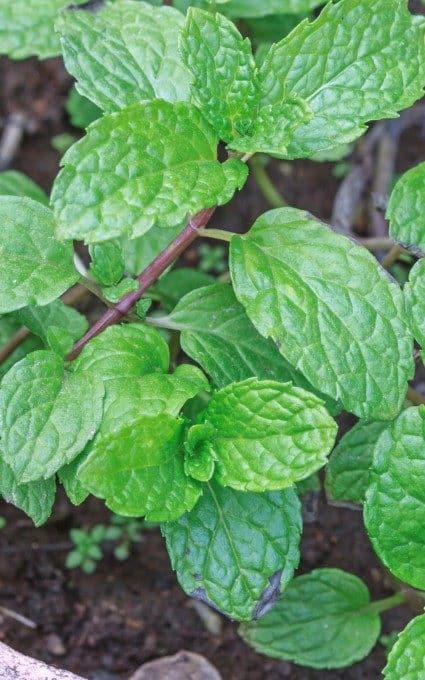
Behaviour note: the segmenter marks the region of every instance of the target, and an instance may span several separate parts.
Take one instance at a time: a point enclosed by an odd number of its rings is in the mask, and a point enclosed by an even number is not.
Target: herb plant
[[[0,493],[40,524],[49,518],[58,482],[76,505],[92,493],[118,514],[160,523],[173,568],[184,590],[243,623],[240,634],[259,651],[314,668],[336,668],[365,657],[380,636],[380,612],[404,601],[402,592],[372,603],[367,588],[356,576],[327,567],[296,578],[302,523],[299,485],[326,466],[326,494],[335,501],[363,505],[365,526],[379,558],[393,575],[412,588],[425,589],[425,406],[407,404],[409,381],[415,376],[413,341],[425,346],[424,251],[425,164],[408,171],[396,184],[388,206],[391,236],[418,257],[403,291],[365,247],[299,209],[284,206],[264,213],[243,235],[206,228],[216,206],[226,204],[247,180],[250,159],[262,153],[283,159],[341,157],[341,149],[361,136],[370,121],[394,117],[421,97],[425,80],[424,25],[408,12],[406,0],[342,0],[328,3],[315,19],[293,20],[324,4],[313,0],[174,3],[173,7],[133,0],[88,3],[63,9],[63,0],[41,3],[0,0],[0,50],[17,59],[36,53],[41,59],[60,52],[77,83],[67,106],[74,123],[88,129],[65,153],[50,198],[18,172],[0,174],[0,336],[3,340],[0,398]],[[421,615],[407,626],[390,652],[384,676],[392,680],[421,677],[425,647],[424,626]],[[228,271],[217,280],[203,270],[222,272],[222,251],[203,251],[200,270],[167,270],[200,234],[229,241]],[[106,531],[74,532],[68,565],[93,571]],[[81,282],[110,306],[89,330],[86,319],[60,297]],[[282,3],[291,19],[286,37],[279,41],[258,17],[276,14],[283,27]],[[335,447],[336,415],[345,409],[360,419]],[[255,55],[231,18],[245,18],[257,34]],[[91,263],[83,272],[74,252],[73,239],[87,244]],[[175,364],[176,337],[192,363]],[[15,342],[22,325],[31,332],[32,344]]]

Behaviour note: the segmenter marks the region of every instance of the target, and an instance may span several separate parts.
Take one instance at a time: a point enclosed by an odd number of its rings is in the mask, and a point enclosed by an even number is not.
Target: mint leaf
[[[379,265],[370,253],[347,238],[336,233],[304,212],[291,208],[283,208],[263,214],[245,236],[233,236],[230,248],[230,268],[236,295],[259,332],[277,343],[284,358],[301,372],[314,388],[319,389],[341,403],[348,410],[365,419],[391,419],[398,413],[405,397],[408,379],[413,376],[412,339],[405,320],[402,292]]]
[[[58,476],[59,480],[63,486],[66,493],[72,504],[77,506],[84,502],[89,495],[89,493],[81,483],[78,478],[78,471],[81,464],[86,458],[85,452],[79,455],[70,463],[62,467],[58,472]]]
[[[337,427],[323,406],[323,402],[313,395],[290,384],[251,378],[242,382],[229,385],[213,395],[201,419],[214,430],[214,434],[198,444],[200,455],[206,450],[216,461],[217,479],[221,484],[241,490],[258,491],[283,489],[306,477],[323,466],[334,443]]]
[[[88,323],[85,317],[76,310],[66,305],[60,299],[44,306],[31,306],[25,307],[15,313],[16,318],[34,334],[38,336],[47,346],[51,346],[52,335],[49,336],[50,332],[66,331],[70,338],[71,342],[74,342],[84,335],[88,327]]]
[[[165,538],[173,569],[177,572],[179,583],[187,594],[210,603],[230,617],[237,620],[247,620],[261,616],[272,606],[281,587],[285,588],[299,562],[299,543],[302,526],[300,504],[294,490],[259,494],[239,492],[221,487],[211,481],[204,489],[204,493],[192,511],[186,514],[176,522],[161,524],[161,530]]]
[[[154,416],[141,416],[129,424],[124,425],[109,434],[98,438],[89,456],[79,469],[78,476],[82,484],[94,495],[105,499],[106,504],[113,512],[128,516],[145,516],[148,521],[160,521],[176,519],[194,506],[201,493],[201,488],[199,484],[186,476],[184,472],[181,445],[184,425],[184,421],[165,414]]]
[[[38,351],[29,355],[12,367],[2,380],[0,395],[0,430],[2,434],[2,447],[4,460],[12,469],[18,483],[25,483],[42,478],[47,479],[65,464],[73,460],[95,434],[101,419],[104,389],[94,373],[70,373],[64,369],[63,362],[58,355],[48,351]]]
[[[156,329],[140,324],[124,324],[107,327],[104,332],[91,340],[84,348],[72,365],[74,371],[81,373],[92,372],[106,384],[110,381],[124,380],[129,386],[133,378],[156,372],[163,372],[168,370],[169,358],[168,346]]]
[[[209,206],[228,202],[236,189],[244,184],[247,172],[245,164],[235,158],[220,164],[216,159],[218,139],[198,109],[186,103],[170,104],[160,99],[148,104],[136,104],[118,113],[105,116],[91,125],[85,137],[67,151],[63,159],[64,167],[54,182],[52,201],[58,221],[57,233],[62,239],[77,238],[90,243],[106,240],[119,236],[134,238],[141,235],[157,223],[170,228],[183,221],[189,215]],[[116,173],[117,165],[122,169]]]
[[[27,176],[20,172],[13,170],[0,172],[0,195],[19,196],[28,197],[41,203],[44,205],[48,205],[49,199],[45,192]]]
[[[224,7],[223,11],[231,16],[239,18],[250,17],[260,17],[272,14],[286,13],[290,14],[292,13],[296,14],[309,11],[323,4],[323,0],[285,0],[285,3],[280,0],[263,0],[259,3],[258,0],[230,0],[228,7]]]
[[[14,59],[25,59],[34,55],[42,59],[60,55],[60,45],[59,38],[54,30],[54,21],[58,10],[66,4],[66,0],[13,0],[13,2],[2,0],[0,4],[0,54],[5,54]],[[85,0],[76,0],[75,4],[81,4]]]
[[[90,272],[93,277],[103,286],[112,286],[118,283],[124,275],[125,267],[125,263],[123,257],[121,245],[116,241],[107,241],[100,244],[95,244],[89,247],[89,251],[91,259]]]
[[[238,134],[245,134],[251,125],[252,109],[256,107],[258,98],[256,82],[256,69],[249,39],[242,37],[234,23],[218,13],[190,8],[187,15],[186,23],[181,35],[180,46],[182,56],[193,77],[193,93],[195,101],[222,140],[229,142]]]
[[[3,459],[0,452],[0,496],[3,496],[4,500],[24,511],[33,521],[36,527],[46,522],[51,513],[55,497],[56,487],[54,477],[44,480],[33,481],[25,484],[18,484],[15,476],[12,470]]]
[[[250,377],[269,378],[286,382],[290,379],[297,382],[297,374],[285,361],[272,341],[262,338],[248,318],[243,307],[237,300],[231,287],[227,284],[214,284],[193,291],[185,295],[168,317],[171,325],[181,331],[181,345],[186,354],[199,363],[212,378],[217,387],[223,387],[230,383],[240,381]]]
[[[42,344],[38,338],[30,335],[12,352],[6,360],[0,363],[0,380],[15,363],[26,356],[30,352],[42,348]],[[21,327],[21,324],[14,313],[0,317],[0,348],[7,343]]]
[[[209,384],[202,372],[193,366],[183,364],[177,367],[173,374],[154,373],[137,378],[133,378],[131,381],[120,379],[109,381],[106,387],[106,394],[103,418],[99,432],[99,436],[111,433],[122,425],[136,419],[141,415],[154,416],[165,413],[174,416],[178,415],[187,401],[202,391],[209,391]]]
[[[190,268],[182,267],[172,270],[161,277],[149,292],[156,299],[160,301],[162,306],[168,311],[172,310],[183,297],[192,291],[213,284],[215,280],[212,276],[204,272]]]
[[[318,472],[314,472],[309,476],[302,480],[296,483],[296,490],[298,495],[302,495],[313,492],[317,492],[321,490],[321,484]]]
[[[313,111],[313,118],[296,129],[286,155],[287,158],[309,157],[314,152],[334,147],[336,143],[351,142],[365,131],[365,124],[371,120],[395,117],[398,111],[409,106],[422,96],[425,70],[425,47],[422,32],[408,12],[405,0],[342,0],[336,4],[329,3],[314,22],[303,21],[282,41],[272,46],[259,71],[270,105],[282,99],[284,94],[294,94],[304,99]]]
[[[380,630],[380,616],[369,607],[370,597],[366,585],[357,577],[341,570],[325,568],[315,570],[308,574],[297,577],[291,581],[272,611],[257,622],[243,625],[239,631],[245,641],[257,651],[276,658],[292,661],[300,665],[318,669],[330,669],[344,667],[364,658],[376,643]]]
[[[425,162],[410,169],[396,183],[391,195],[386,215],[390,222],[389,233],[394,240],[425,252],[425,226],[424,222],[425,204]]]
[[[425,492],[423,482],[425,471],[424,439],[425,435],[425,406],[407,408],[380,436],[375,447],[370,486],[367,491],[364,509],[364,519],[367,531],[377,554],[386,567],[399,579],[416,588],[425,589]]]
[[[425,613],[411,620],[403,631],[399,634],[398,639],[390,651],[387,662],[387,664],[383,670],[383,674],[386,680],[419,680],[423,674],[425,653]]]
[[[28,198],[9,196],[0,196],[0,222],[2,226],[0,233],[0,251],[2,263],[0,270],[0,314],[35,304],[45,305],[58,297],[78,280],[78,274],[74,267],[72,245],[59,243],[54,238],[55,223],[51,211],[40,203]]]
[[[155,225],[150,228],[149,232],[140,237],[130,240],[126,239],[122,239],[122,245],[125,262],[125,271],[130,275],[137,276],[164,248],[168,246],[171,242],[184,227],[184,224],[179,224],[175,226],[166,228],[160,225]]]
[[[118,303],[121,298],[131,292],[137,291],[139,287],[138,281],[129,277],[125,277],[116,285],[105,288],[102,289],[103,296],[110,302],[114,303]]]
[[[121,0],[118,2],[105,4],[98,12],[72,11],[63,11],[55,24],[60,34],[64,59],[67,70],[76,78],[78,91],[106,112],[116,111],[137,102],[161,98],[171,102],[189,99],[189,76],[178,54],[177,44],[180,31],[184,23],[184,17],[172,7],[153,7],[147,3],[130,0]]]
[[[215,458],[212,452],[205,447],[198,448],[198,444],[202,442],[209,437],[214,436],[214,428],[208,424],[203,423],[193,425],[187,432],[184,443],[185,454],[184,467],[186,475],[190,476],[199,481],[206,482],[212,478],[215,468]]]
[[[409,277],[408,281],[405,285],[403,290],[405,298],[406,312],[414,336],[417,342],[423,347],[425,347],[425,259],[421,259],[413,266],[409,273]]]
[[[345,502],[363,503],[366,491],[370,482],[370,470],[372,463],[374,446],[380,435],[388,424],[379,421],[368,423],[360,421],[343,436],[331,454],[327,468],[325,486],[328,496],[333,500]]]
[[[80,94],[74,84],[69,92],[66,104],[66,109],[70,119],[71,124],[75,127],[85,129],[102,115],[102,111],[89,99]]]

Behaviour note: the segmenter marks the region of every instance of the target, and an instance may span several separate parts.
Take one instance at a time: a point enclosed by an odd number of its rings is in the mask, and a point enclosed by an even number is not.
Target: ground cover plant
[[[253,172],[275,206],[282,201],[264,177],[265,156],[286,160],[342,157],[371,121],[394,118],[422,97],[425,80],[425,41],[423,20],[409,12],[405,0],[342,0],[332,3],[291,1],[279,15],[282,3],[236,0],[220,3],[175,3],[174,7],[133,0],[79,3],[67,8],[57,1],[7,3],[0,0],[0,51],[16,59],[60,54],[76,83],[67,103],[71,120],[86,133],[65,151],[50,197],[26,177],[12,170],[0,173],[0,336],[0,493],[40,525],[50,517],[58,484],[76,506],[92,494],[118,515],[159,523],[173,567],[183,590],[241,623],[240,635],[259,652],[312,668],[343,668],[366,656],[380,637],[380,614],[425,589],[425,399],[409,385],[423,359],[425,336],[425,220],[425,164],[416,165],[397,180],[386,208],[390,236],[361,241],[299,209],[281,205],[263,214],[241,234],[207,226],[217,207],[229,203]],[[372,602],[366,585],[351,573],[324,567],[296,577],[300,554],[303,492],[318,485],[317,472],[323,471],[329,500],[363,506],[364,527],[383,566],[397,579],[394,595]],[[404,630],[391,650],[383,674],[388,679],[420,678],[424,671],[425,637],[421,613]],[[67,561],[90,572],[102,555],[99,545],[109,530],[94,528],[95,534],[73,533],[74,548]],[[228,243],[228,251],[204,249],[199,270],[169,269],[199,235]],[[85,287],[108,307],[92,325],[74,307]],[[336,443],[339,413],[352,413],[359,421]],[[387,271],[399,257],[406,258],[407,282]],[[180,344],[186,359],[178,362]]]

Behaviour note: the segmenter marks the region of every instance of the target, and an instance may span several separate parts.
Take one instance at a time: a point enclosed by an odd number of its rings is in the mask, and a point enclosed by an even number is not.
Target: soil
[[[101,502],[91,499],[78,508],[72,507],[60,494],[52,517],[45,526],[35,529],[22,513],[5,504],[0,504],[0,515],[7,518],[7,526],[0,533],[0,607],[6,607],[32,620],[37,626],[31,629],[7,616],[0,617],[0,639],[26,654],[96,680],[116,680],[127,677],[143,662],[184,649],[204,654],[218,669],[225,680],[276,680],[284,678],[302,680],[377,679],[385,662],[385,648],[379,643],[366,660],[342,671],[314,671],[271,659],[255,653],[237,636],[237,625],[223,618],[221,633],[213,634],[206,629],[191,601],[178,586],[159,532],[155,529],[144,532],[142,543],[133,545],[131,558],[122,563],[116,562],[110,550],[93,575],[67,570],[64,564],[69,545],[69,530],[73,527],[89,527],[100,521],[108,521],[108,514]],[[63,132],[79,133],[67,124],[64,104],[70,81],[59,60],[11,62],[3,58],[0,62],[0,118],[5,119],[12,112],[23,111],[29,119],[28,131],[13,162],[13,168],[24,171],[48,191],[58,170],[59,154],[51,147],[51,137]],[[363,528],[361,512],[328,506],[320,495],[314,519],[305,525],[300,573],[324,566],[340,567],[363,578],[375,599],[392,593],[388,578],[374,555]],[[274,161],[270,167],[271,174],[290,205],[305,208],[322,219],[329,220],[339,180],[332,174],[333,164],[298,161],[290,164]],[[235,231],[245,231],[256,217],[269,207],[250,179],[246,188],[226,207],[217,212],[213,226],[228,227]],[[402,138],[396,172],[401,172],[419,161],[423,141],[420,129],[411,129]],[[407,606],[401,606],[383,615],[383,633],[400,630],[414,614]],[[196,244],[184,255],[184,264],[189,265],[197,260]],[[346,418],[342,423],[342,432],[347,426]]]

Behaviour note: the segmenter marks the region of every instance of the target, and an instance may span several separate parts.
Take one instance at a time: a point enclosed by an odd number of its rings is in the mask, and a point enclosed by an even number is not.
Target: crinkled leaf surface
[[[51,513],[55,497],[56,487],[54,477],[47,479],[42,479],[19,485],[12,470],[2,458],[0,453],[0,494],[6,502],[10,503],[22,510],[33,520],[36,527],[46,522]]]
[[[303,376],[285,361],[272,341],[262,337],[255,328],[247,316],[243,306],[238,302],[230,285],[224,283],[206,286],[185,295],[168,317],[171,326],[181,330],[181,344],[184,351],[202,366],[211,377],[217,387],[223,387],[230,383],[240,381],[250,377],[279,380],[284,382],[291,380],[299,386],[309,390],[310,386]]]
[[[164,372],[168,370],[169,358],[168,346],[156,329],[140,324],[123,324],[111,326],[102,333],[90,341],[84,348],[79,356],[72,364],[73,370],[81,373],[88,371],[95,373],[104,383],[123,379],[129,384],[133,378],[155,372]]]
[[[17,196],[21,196],[31,198],[45,205],[48,205],[49,201],[48,197],[44,191],[26,175],[18,171],[12,170],[9,170],[0,172],[0,195]]]
[[[184,420],[175,418],[167,414],[161,414],[156,416],[141,416],[111,433],[98,438],[89,456],[79,469],[78,476],[82,484],[94,495],[105,499],[106,504],[113,512],[128,516],[144,516],[151,521],[166,521],[176,519],[194,506],[202,491],[199,483],[185,475],[183,454],[181,446],[184,424]]]
[[[241,490],[258,491],[283,489],[306,477],[323,466],[334,443],[337,427],[335,421],[330,417],[319,398],[288,383],[250,378],[240,383],[233,383],[213,394],[202,417],[203,422],[212,427],[214,434],[198,444],[200,455],[205,448],[216,461],[217,480],[222,484]]]
[[[280,42],[272,46],[268,55],[261,66],[259,76],[263,80],[270,104],[281,99],[284,89],[303,98],[313,111],[313,119],[296,129],[287,153],[288,158],[308,157],[314,152],[333,147],[337,143],[350,142],[362,134],[368,121],[396,116],[397,111],[407,107],[422,96],[425,72],[425,46],[422,32],[412,19],[404,0],[342,0],[337,3],[329,3],[314,22],[304,21]]]
[[[299,560],[299,543],[302,526],[300,504],[294,491],[290,489],[283,491],[258,494],[238,492],[211,482],[204,487],[204,493],[192,511],[186,514],[176,522],[161,524],[161,530],[165,538],[173,569],[177,572],[178,580],[187,594],[210,603],[233,619],[247,620],[261,616],[274,602],[279,592],[280,587],[284,588],[290,580]]]
[[[60,300],[56,300],[45,306],[31,306],[25,307],[15,313],[20,322],[36,335],[47,345],[49,345],[49,330],[54,329],[62,330],[68,332],[71,340],[75,341],[84,335],[88,327],[88,323],[86,318],[76,310],[66,305]]]
[[[338,569],[316,569],[307,575],[299,576],[292,580],[273,609],[259,621],[243,625],[239,631],[243,638],[258,651],[269,656],[292,661],[302,666],[330,669],[344,667],[364,658],[370,651],[376,642],[380,631],[380,619],[378,614],[368,609],[370,598],[366,585],[356,576]]]
[[[331,454],[327,468],[325,485],[328,496],[333,500],[345,502],[363,503],[366,491],[370,482],[370,470],[372,463],[374,447],[379,436],[387,426],[387,423],[378,421],[367,423],[360,421],[343,436]]]
[[[74,267],[72,245],[58,242],[54,237],[55,222],[51,211],[40,203],[29,198],[10,196],[0,196],[0,256],[2,264],[0,270],[0,314],[35,304],[44,305],[58,297],[78,280],[78,274]]]
[[[147,104],[136,104],[120,112],[103,117],[90,126],[85,137],[68,150],[63,159],[64,167],[55,181],[52,193],[52,202],[58,222],[57,234],[63,239],[78,238],[90,243],[122,236],[134,238],[143,234],[156,223],[171,228],[200,209],[227,202],[245,182],[247,171],[245,164],[234,158],[221,163],[216,160],[218,138],[198,109],[186,103],[169,104],[161,99]]]
[[[102,286],[112,286],[118,283],[124,275],[125,268],[125,264],[121,246],[118,241],[114,240],[92,245],[89,249],[91,258],[90,273]]]
[[[55,56],[60,54],[60,41],[54,30],[54,22],[57,12],[66,4],[66,0],[0,0],[0,54],[5,54],[14,59],[24,59],[34,55],[42,59]],[[85,0],[76,0],[75,4],[81,4]]]
[[[180,12],[170,7],[154,7],[144,2],[132,0],[120,0],[120,2],[108,3],[97,12],[75,11],[63,11],[55,24],[61,36],[62,47],[66,68],[76,78],[78,91],[106,112],[116,111],[137,102],[160,98],[170,101],[181,101],[189,99],[189,75],[180,58],[178,50],[178,37],[185,20]]]
[[[0,394],[0,430],[2,434],[2,447],[4,460],[12,469],[19,484],[43,478],[48,479],[61,467],[72,460],[81,452],[88,441],[94,437],[101,420],[104,391],[102,383],[93,372],[70,373],[64,369],[63,361],[58,355],[48,351],[38,351],[29,355],[12,367],[2,380]]]
[[[290,207],[267,212],[257,220],[247,235],[232,237],[230,252],[230,268],[236,295],[259,332],[277,343],[284,358],[306,377],[313,387],[341,402],[346,409],[365,419],[392,419],[400,409],[407,390],[407,381],[413,375],[412,338],[404,317],[404,303],[401,291],[368,251],[319,222],[305,212]]]
[[[414,336],[417,342],[423,347],[425,347],[425,259],[419,259],[409,272],[409,278],[403,289],[405,297],[406,312]]]
[[[425,613],[411,620],[403,631],[399,634],[398,639],[390,651],[387,662],[387,664],[383,670],[383,674],[386,680],[418,680],[425,677]]]
[[[397,182],[392,192],[387,211],[387,217],[390,222],[389,232],[391,237],[407,246],[411,246],[425,252],[425,161],[407,171]]]
[[[181,35],[180,46],[182,56],[193,77],[193,92],[195,101],[222,140],[229,142],[237,135],[246,133],[251,124],[252,109],[256,107],[258,98],[255,63],[249,39],[242,37],[234,23],[221,14],[190,8],[187,15],[186,23]]]
[[[364,519],[366,528],[375,550],[383,563],[397,578],[416,588],[425,589],[425,489],[423,481],[425,477],[425,406],[407,408],[381,435],[376,443],[370,485],[367,491],[364,509]]]

